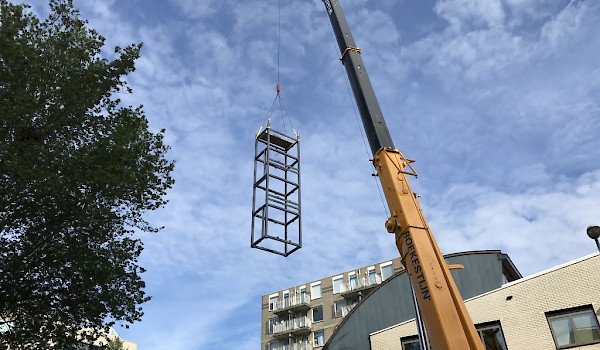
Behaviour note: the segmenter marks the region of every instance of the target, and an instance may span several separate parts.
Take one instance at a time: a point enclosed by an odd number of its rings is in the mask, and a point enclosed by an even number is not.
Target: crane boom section
[[[326,8],[342,55],[341,59],[346,69],[354,95],[373,154],[373,164],[380,178],[391,216],[386,222],[387,231],[395,234],[396,244],[415,292],[418,307],[425,325],[433,350],[485,350],[438,246],[429,227],[416,197],[410,186],[405,168],[409,163],[394,146],[360,54],[360,49],[356,48],[352,35],[338,0],[322,0]]]
[[[394,148],[393,142],[386,124],[379,104],[375,94],[360,54],[360,49],[357,48],[344,15],[338,1],[323,0],[326,6],[340,50],[342,54],[341,60],[345,67],[360,114],[373,156],[380,148]]]
[[[374,157],[373,162],[380,178],[391,215],[385,224],[388,231],[394,233],[397,247],[414,289],[419,309],[433,350],[484,350],[483,346],[458,290],[453,280],[448,267],[429,227],[416,197],[412,190],[404,169],[408,163],[398,150],[382,149]]]

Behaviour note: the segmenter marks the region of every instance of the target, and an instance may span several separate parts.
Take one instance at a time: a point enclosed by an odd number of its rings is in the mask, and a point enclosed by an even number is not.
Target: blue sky
[[[287,113],[301,137],[302,159],[303,249],[286,258],[249,248],[251,215],[254,137],[273,101],[277,82],[278,0],[95,0],[74,0],[83,17],[107,39],[107,54],[113,46],[144,41],[142,56],[129,80],[134,93],[124,98],[128,104],[143,104],[153,130],[166,129],[166,141],[173,146],[169,156],[176,160],[175,186],[169,194],[169,205],[147,216],[155,224],[166,228],[158,234],[143,235],[147,291],[154,298],[144,306],[144,320],[128,329],[116,328],[122,337],[138,343],[140,350],[260,349],[260,295],[397,256],[392,236],[384,231],[386,213],[373,177],[369,157],[325,10],[321,0],[282,0],[280,68],[281,94]],[[600,221],[600,4],[592,0],[342,0],[342,4],[396,144],[408,158],[414,159],[419,178],[411,182],[444,253],[497,248],[509,254],[524,276],[595,251],[595,245],[585,234],[586,226]],[[48,12],[46,1],[32,0],[33,10],[43,16]],[[272,127],[283,130],[280,116],[274,115]]]

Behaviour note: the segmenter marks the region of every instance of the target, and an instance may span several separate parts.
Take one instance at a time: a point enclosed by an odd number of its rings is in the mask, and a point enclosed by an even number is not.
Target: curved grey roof
[[[369,334],[411,319],[415,317],[414,308],[408,277],[405,271],[401,271],[385,281],[359,303],[345,318],[325,345],[323,350],[361,350],[370,349]],[[450,271],[464,300],[501,287],[504,282],[519,279],[521,275],[507,255],[498,250],[484,250],[482,251],[473,251],[450,254],[444,256],[448,264],[462,264],[466,268]]]

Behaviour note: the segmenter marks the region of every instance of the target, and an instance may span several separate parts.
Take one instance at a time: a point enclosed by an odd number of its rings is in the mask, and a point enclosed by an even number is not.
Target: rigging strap
[[[361,49],[356,47],[346,47],[346,48],[343,53],[339,59],[343,65],[344,63],[344,61],[343,60],[348,52],[350,51],[355,52],[359,54],[361,54]]]

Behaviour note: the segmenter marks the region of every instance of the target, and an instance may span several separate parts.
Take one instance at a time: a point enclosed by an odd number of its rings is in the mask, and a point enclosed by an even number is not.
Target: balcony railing
[[[272,349],[277,350],[311,350],[313,349],[311,344],[307,343],[293,343],[291,344],[286,344],[280,345],[277,347]]]
[[[378,285],[382,282],[381,276],[377,274],[365,276],[357,279],[354,279],[347,283],[346,282],[342,283],[341,287],[340,292],[343,297],[347,299],[355,298],[357,296],[363,291],[373,288]]]
[[[350,312],[357,304],[358,303],[352,303],[352,304],[344,306],[338,309],[336,309],[335,314],[336,317],[346,317]]]
[[[310,309],[310,298],[304,294],[299,295],[294,295],[283,299],[278,301],[274,304],[273,311],[275,314],[279,314],[284,313],[288,311],[292,311],[292,312],[308,310]]]
[[[307,317],[302,317],[293,319],[283,320],[271,326],[268,332],[276,337],[280,335],[288,336],[286,335],[291,334],[297,335],[310,333],[311,327],[311,320]]]

